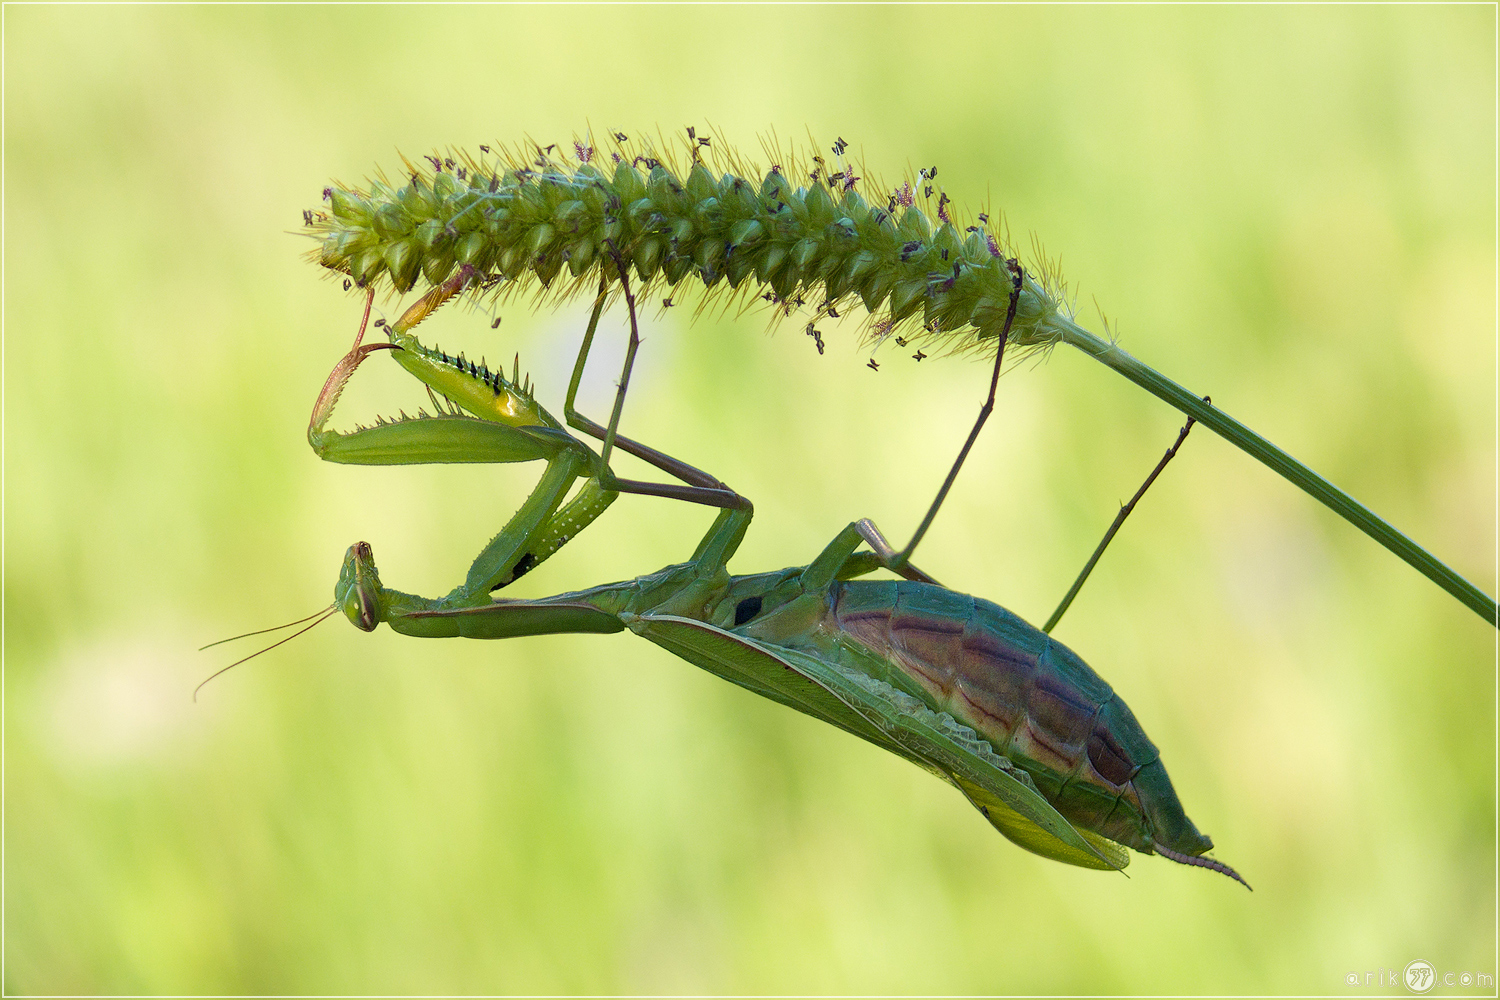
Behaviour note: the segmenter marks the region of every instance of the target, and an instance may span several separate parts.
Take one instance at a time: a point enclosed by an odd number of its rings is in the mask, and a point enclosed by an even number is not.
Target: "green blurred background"
[[[326,602],[345,546],[368,539],[391,586],[445,593],[534,482],[539,467],[366,469],[319,464],[302,439],[313,397],[353,333],[359,303],[302,258],[301,217],[331,177],[351,182],[435,148],[693,124],[760,163],[758,136],[847,138],[876,177],[936,163],[959,205],[1002,208],[1018,244],[1060,255],[1086,326],[1105,310],[1124,347],[1248,423],[1368,504],[1491,593],[1495,590],[1494,8],[650,7],[10,7],[5,10],[5,982],[7,993],[727,992],[1350,992],[1345,978],[1426,958],[1441,972],[1495,968],[1495,631],[1369,540],[1208,432],[1199,429],[1119,538],[1057,633],[1116,686],[1161,748],[1189,813],[1257,889],[1139,855],[1128,879],[1038,860],[1000,839],[952,789],[852,738],[725,684],[630,635],[435,643],[331,623],[188,696],[237,646],[196,653],[202,643],[305,615]],[[961,360],[914,364],[889,347],[872,373],[851,332],[825,326],[828,354],[757,312],[691,321],[682,309],[648,323],[625,430],[711,470],[756,501],[757,521],[735,564],[742,573],[802,563],[857,515],[904,537],[925,508],[981,402],[986,371]],[[1182,421],[1175,412],[1074,351],[1007,375],[996,412],[918,560],[940,579],[1041,621]],[[634,576],[688,556],[712,512],[630,497],[516,590],[524,597]],[[517,352],[558,409],[585,309],[515,305],[492,332],[489,312],[443,311],[424,338],[493,359]],[[422,398],[378,359],[345,398],[344,425]],[[605,412],[624,328],[615,314],[586,388],[586,410]]]

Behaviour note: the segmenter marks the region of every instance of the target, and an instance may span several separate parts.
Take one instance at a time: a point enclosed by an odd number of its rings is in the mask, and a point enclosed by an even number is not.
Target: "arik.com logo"
[[[1404,981],[1407,988],[1414,993],[1425,993],[1431,990],[1436,981],[1436,971],[1430,963],[1424,960],[1415,960],[1408,964],[1403,971]]]
[[[1363,972],[1349,972],[1346,977],[1346,985],[1350,987],[1368,987],[1389,989],[1399,984],[1415,995],[1427,994],[1436,988],[1483,989],[1493,992],[1495,988],[1494,975],[1469,971],[1440,971],[1430,962],[1419,959],[1409,962],[1401,971],[1385,968]]]

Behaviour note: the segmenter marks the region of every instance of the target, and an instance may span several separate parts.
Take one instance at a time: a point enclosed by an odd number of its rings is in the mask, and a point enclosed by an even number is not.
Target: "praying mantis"
[[[309,422],[309,443],[324,460],[357,464],[545,462],[535,490],[473,562],[464,582],[442,598],[425,598],[384,587],[368,544],[356,543],[345,556],[332,607],[367,632],[382,623],[411,636],[491,638],[632,630],[711,673],[860,736],[953,783],[1008,838],[1040,855],[1084,867],[1119,870],[1133,849],[1244,879],[1208,854],[1212,843],[1188,820],[1157,751],[1122,700],[1082,660],[1047,635],[1079,584],[1040,632],[996,605],[943,588],[910,562],[993,408],[1007,343],[1024,352],[1068,342],[1205,424],[1340,513],[1487,619],[1494,620],[1494,602],[1349,497],[1244,426],[1070,321],[1052,274],[1027,272],[1001,249],[983,212],[962,232],[932,167],[920,173],[920,198],[938,196],[929,222],[909,181],[882,206],[855,191],[856,171],[817,164],[805,186],[780,156],[760,181],[741,170],[709,171],[705,139],[689,130],[691,170],[619,146],[611,175],[590,144],[575,143],[578,167],[556,164],[548,147],[501,164],[430,157],[431,173],[411,167],[409,184],[324,189],[329,211],[304,212],[304,223],[322,242],[316,260],[372,292],[381,281],[402,292],[424,279],[431,288],[387,330],[389,343],[364,345],[369,303],[354,346],[330,375]],[[870,316],[872,339],[957,344],[994,355],[987,399],[957,458],[908,544],[897,550],[868,519],[850,524],[808,565],[742,577],[726,568],[752,519],[752,504],[717,478],[617,432],[639,340],[631,270],[645,289],[700,278],[711,294],[758,288],[779,317],[807,303],[818,318],[861,305]],[[526,287],[564,299],[597,278],[598,290],[559,421],[538,404],[520,377],[422,346],[411,331],[443,303],[475,286],[507,295]],[[636,579],[530,601],[492,598],[587,528],[622,492],[719,507],[720,514],[689,560]],[[383,349],[427,388],[436,411],[340,434],[327,426],[344,386],[367,356]],[[618,290],[631,320],[624,367],[607,427],[577,412],[574,403],[602,310]],[[676,480],[649,483],[617,477],[609,462],[616,447]],[[884,567],[901,582],[858,579]],[[603,442],[597,452],[573,431]]]
[[[535,490],[473,562],[464,582],[443,598],[425,598],[384,587],[367,542],[349,547],[336,585],[334,606],[365,632],[386,623],[395,631],[418,637],[506,638],[541,634],[634,632],[719,677],[845,730],[922,767],[953,785],[1009,840],[1041,856],[1089,869],[1122,870],[1129,862],[1128,848],[1219,872],[1250,887],[1230,866],[1206,856],[1213,843],[1188,819],[1157,751],[1123,700],[1075,653],[996,604],[945,589],[908,561],[914,544],[897,553],[868,519],[848,524],[808,565],[752,575],[730,575],[727,568],[753,517],[752,503],[707,473],[616,433],[639,332],[625,264],[616,258],[616,273],[631,320],[631,345],[609,425],[603,429],[574,410],[574,395],[609,288],[602,282],[566,400],[569,423],[604,442],[598,453],[539,405],[520,377],[423,346],[410,331],[475,278],[470,267],[435,286],[387,328],[389,343],[363,343],[373,289],[354,345],[329,376],[309,421],[309,444],[327,462],[380,465],[443,462],[546,463]],[[689,560],[638,578],[530,601],[490,597],[550,556],[600,516],[622,491],[717,506],[721,511]],[[382,349],[427,387],[437,411],[341,433],[327,427],[342,390],[362,361]],[[616,445],[679,480],[675,484],[619,479],[607,462]],[[859,580],[880,567],[894,571],[901,581]],[[957,471],[956,464],[927,518],[928,523]],[[563,500],[579,478],[585,481],[571,500]]]

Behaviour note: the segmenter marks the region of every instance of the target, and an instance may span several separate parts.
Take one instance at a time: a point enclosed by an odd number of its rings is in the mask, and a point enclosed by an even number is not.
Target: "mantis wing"
[[[726,631],[694,619],[648,613],[629,622],[632,630],[701,668],[763,696],[845,729],[930,771],[957,786],[1003,835],[1028,851],[1059,861],[1093,869],[1118,870],[1128,865],[1128,853],[1116,843],[1074,827],[1036,790],[1029,776],[952,718],[932,711],[917,700],[853,666],[843,667],[805,651],[772,644]]]

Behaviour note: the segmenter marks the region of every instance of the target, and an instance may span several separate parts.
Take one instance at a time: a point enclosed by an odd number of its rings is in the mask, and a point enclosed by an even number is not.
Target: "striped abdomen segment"
[[[1122,699],[1076,654],[998,605],[927,584],[890,581],[854,581],[836,585],[830,592],[830,612],[835,628],[885,659],[926,691],[934,706],[975,729],[998,752],[1029,772],[1038,789],[1070,822],[1140,851],[1151,853],[1153,841],[1195,857],[1213,846],[1186,817],[1157,752]]]

